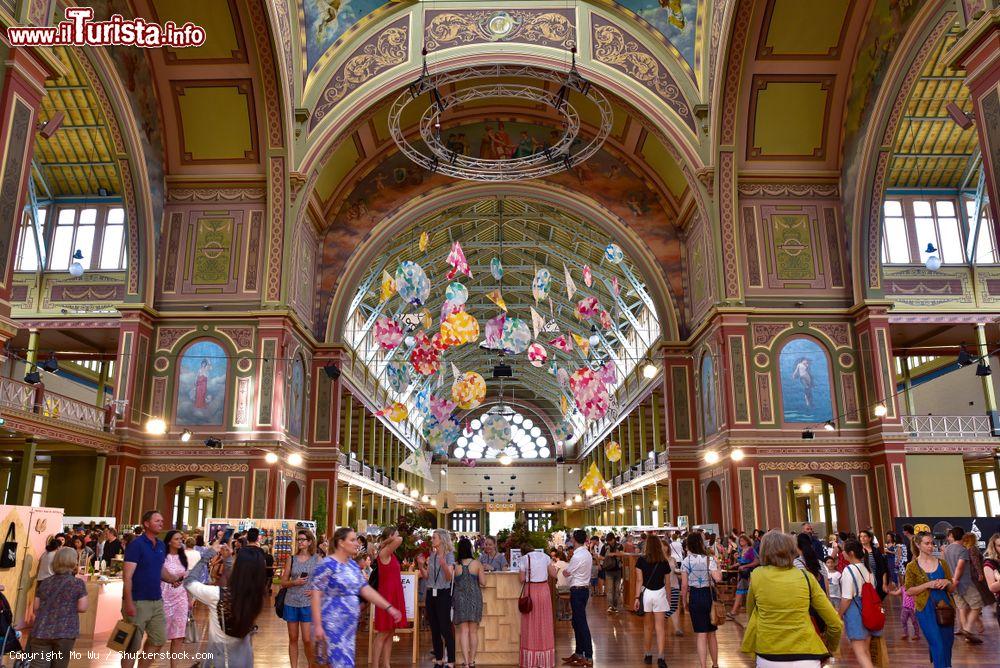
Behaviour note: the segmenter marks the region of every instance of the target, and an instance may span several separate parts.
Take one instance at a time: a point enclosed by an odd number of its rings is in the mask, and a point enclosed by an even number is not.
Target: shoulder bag
[[[710,557],[705,557],[706,568],[712,599],[711,616],[711,624],[717,627],[723,626],[726,621],[726,605],[719,599],[715,581],[711,576]]]
[[[18,544],[16,541],[16,532],[14,522],[10,522],[5,539],[0,550],[0,568],[12,568],[16,566]]]
[[[814,627],[817,633],[822,635],[826,629],[826,624],[825,622],[812,605],[812,599],[811,582],[808,577],[808,573],[803,570],[803,575],[806,580],[808,589],[808,598],[809,602],[808,611]]]
[[[951,599],[951,594],[946,592],[947,601],[938,601],[934,608],[935,616],[938,625],[944,627],[953,627],[955,623],[956,614],[954,606],[950,603]],[[944,563],[939,559],[943,570],[945,567]]]
[[[529,614],[533,609],[533,603],[530,597],[530,593],[525,595],[525,588],[530,584],[531,568],[531,562],[530,554],[524,556],[528,563],[526,580],[522,584],[522,588],[518,600],[518,609],[523,614]]]
[[[644,594],[647,588],[645,584],[646,579],[644,576],[643,582],[637,597],[637,602],[633,611],[634,615],[641,617],[645,615],[644,604]],[[656,568],[661,564],[659,563],[654,567],[653,576],[656,574]],[[668,586],[666,580],[664,582],[664,587]],[[649,579],[654,579],[651,576]]]
[[[288,587],[281,587],[275,596],[274,605],[274,609],[275,613],[279,618],[283,619],[283,610],[284,606]],[[291,574],[291,570],[294,563],[294,556],[290,554],[285,566],[284,574]]]

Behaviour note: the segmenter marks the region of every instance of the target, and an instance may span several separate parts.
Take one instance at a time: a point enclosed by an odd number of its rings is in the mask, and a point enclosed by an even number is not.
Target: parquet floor
[[[606,612],[606,598],[591,599],[588,617],[595,643],[595,666],[600,668],[642,667],[642,620],[626,612],[613,615]],[[259,620],[260,630],[254,641],[257,668],[285,668],[290,665],[287,650],[288,645],[285,624],[274,615],[271,607],[266,607]],[[900,640],[899,599],[889,598],[890,608],[886,634],[892,668],[905,668],[930,665],[925,642]],[[953,662],[954,668],[1000,666],[1000,630],[992,611],[987,611],[985,620],[986,634],[982,646],[972,646],[960,640],[956,641]],[[743,632],[740,625],[729,622],[718,631],[721,667],[753,666],[752,660],[738,651]],[[683,624],[687,634],[682,637],[668,636],[667,663],[674,668],[698,665],[694,638],[689,620],[685,615]],[[92,641],[78,641],[75,650],[86,656],[88,650],[96,652],[100,658],[74,660],[70,666],[120,666],[119,654],[108,651],[104,645],[106,638],[100,637]],[[556,657],[568,656],[572,650],[572,630],[569,622],[556,622]],[[392,663],[394,667],[409,666],[410,646],[400,643],[395,646]],[[424,632],[421,642],[421,668],[431,667],[429,634]],[[836,666],[857,666],[845,638]],[[366,636],[359,635],[359,652],[357,666],[366,666]],[[205,610],[202,606],[196,615],[203,624]],[[190,668],[193,659],[176,664],[184,668]],[[299,664],[300,668],[307,668],[302,655]],[[162,661],[153,665],[166,667],[169,663]],[[195,647],[187,647],[193,654]]]

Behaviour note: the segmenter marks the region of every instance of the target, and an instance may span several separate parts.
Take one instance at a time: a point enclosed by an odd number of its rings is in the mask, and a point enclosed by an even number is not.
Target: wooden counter
[[[635,599],[641,588],[642,583],[635,578],[635,571],[636,563],[640,555],[636,554],[627,554],[621,559],[623,570],[623,574],[622,589],[623,587],[622,602],[623,610],[628,611],[633,609]]]
[[[105,583],[98,582],[96,578],[86,579],[86,589],[89,602],[87,612],[79,613],[80,621],[80,637],[88,639],[101,638],[106,638],[121,618],[121,614],[123,591],[123,581],[119,578],[113,578]]]
[[[515,666],[519,665],[519,649],[521,616],[517,603],[521,589],[518,572],[486,572],[486,584],[483,588],[484,611],[478,634],[479,644],[477,664]]]

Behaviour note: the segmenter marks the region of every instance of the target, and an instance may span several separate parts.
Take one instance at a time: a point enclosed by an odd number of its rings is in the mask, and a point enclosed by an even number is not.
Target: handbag
[[[934,610],[936,620],[938,625],[944,627],[953,627],[955,623],[955,609],[949,604],[944,601],[938,601]]]
[[[530,581],[531,569],[531,565],[530,552],[529,555],[525,555],[528,565],[526,580],[522,584],[522,588],[518,600],[518,609],[523,614],[529,614],[533,608],[533,603],[529,595],[525,595],[525,588]]]
[[[644,604],[644,594],[647,588],[644,583],[640,589],[636,602],[637,604],[634,610],[632,611],[636,616],[641,617],[645,615]],[[656,573],[656,567],[654,567],[654,577]],[[664,584],[665,588],[667,585],[666,580]],[[657,564],[658,567],[661,564]]]
[[[287,591],[287,587],[281,587],[275,596],[274,605],[274,609],[275,613],[278,617],[283,619],[283,608],[284,608]]]
[[[806,572],[802,571],[803,575],[806,579],[809,592],[809,606],[808,611],[814,627],[818,634],[823,634],[826,629],[826,623],[818,613],[812,604],[812,598],[811,583]]]
[[[13,521],[9,525],[4,541],[0,550],[0,568],[12,568],[16,566],[18,544],[15,539],[16,535],[15,525]]]
[[[711,590],[712,604],[710,615],[710,621],[713,626],[720,627],[726,622],[726,605],[719,599],[714,579],[712,578],[709,569],[708,578]],[[708,568],[710,564],[710,560],[706,556],[706,567]]]
[[[128,651],[129,647],[136,632],[136,626],[130,622],[123,619],[117,622],[107,642],[107,647],[113,651],[124,652]]]
[[[192,611],[189,608],[185,630],[185,642],[188,643],[194,644],[199,642],[199,634],[198,629],[193,617]]]

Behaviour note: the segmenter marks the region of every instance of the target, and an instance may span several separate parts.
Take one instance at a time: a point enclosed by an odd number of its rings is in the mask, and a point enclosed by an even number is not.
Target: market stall
[[[270,544],[276,565],[279,570],[275,572],[280,575],[280,567],[291,553],[293,549],[295,532],[300,529],[307,529],[315,535],[316,531],[316,523],[311,520],[281,519],[227,518],[208,518],[205,523],[204,534],[206,543],[211,542],[221,531],[223,536],[230,530],[230,532],[244,532],[252,528],[258,528],[261,533],[260,544]]]
[[[23,506],[0,505],[0,532],[4,537],[3,541],[16,543],[15,564],[8,568],[0,568],[0,583],[3,587],[3,592],[13,609],[16,621],[22,620],[28,603],[33,595],[39,560],[49,539],[62,530],[63,509]]]

